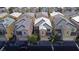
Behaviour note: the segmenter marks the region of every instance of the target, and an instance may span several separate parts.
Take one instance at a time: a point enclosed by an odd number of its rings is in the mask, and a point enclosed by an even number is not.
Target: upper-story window
[[[65,13],[67,11],[71,12],[72,10],[72,8],[68,7],[67,9],[67,6],[64,10]]]
[[[70,30],[73,32],[76,30],[73,28]]]
[[[50,29],[47,29],[47,31],[50,31]]]
[[[23,33],[26,34],[26,32]]]
[[[76,8],[75,11],[79,11],[79,8]]]
[[[2,12],[5,12],[5,10],[2,10]]]
[[[4,35],[5,33],[5,31],[4,30],[0,30],[0,35]]]

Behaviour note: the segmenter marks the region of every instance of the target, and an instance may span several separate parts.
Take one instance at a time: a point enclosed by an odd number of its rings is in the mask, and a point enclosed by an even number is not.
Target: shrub
[[[10,38],[9,36],[9,41],[12,41],[13,40],[13,36],[11,36]]]
[[[56,42],[57,38],[57,35],[52,35],[50,40],[52,43]]]
[[[77,36],[76,39],[76,41],[79,41],[79,36]]]
[[[38,41],[37,37],[38,39],[38,36],[33,34],[34,35],[28,36],[28,41],[32,43],[36,43]]]

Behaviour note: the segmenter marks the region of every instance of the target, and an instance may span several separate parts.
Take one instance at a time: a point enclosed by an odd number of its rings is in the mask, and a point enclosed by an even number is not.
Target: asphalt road
[[[3,51],[78,51],[79,49],[79,44],[75,42],[71,41],[67,41],[63,42],[59,41],[53,44],[52,44],[48,42],[41,41],[39,44],[40,45],[28,45],[28,42],[24,42],[18,41],[20,42],[15,42],[17,43],[13,42],[15,43],[10,42],[6,45],[4,42],[3,45],[0,41],[0,50]]]
[[[72,41],[65,41],[63,42],[56,42],[54,45],[53,43],[54,51],[78,51],[79,50],[79,46],[76,42]]]

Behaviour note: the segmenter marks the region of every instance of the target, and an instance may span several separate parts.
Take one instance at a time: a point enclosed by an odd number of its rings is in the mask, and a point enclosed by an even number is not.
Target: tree
[[[55,18],[52,18],[50,14],[51,12],[51,8],[48,8],[48,13],[52,26],[52,35],[49,37],[51,37],[50,41],[53,43],[56,41],[57,37],[55,28],[54,19]]]
[[[13,11],[14,7],[11,7],[8,9],[9,13],[13,13]]]
[[[17,12],[20,12],[20,8],[18,7],[10,7],[9,9],[8,7],[9,13]]]
[[[38,37],[38,36],[33,34],[30,36],[28,36],[28,41],[31,43],[35,43],[39,40],[37,39]]]
[[[57,41],[58,37],[57,35],[51,35],[51,37],[50,42],[55,43]]]
[[[42,7],[39,7],[39,12],[41,12]]]

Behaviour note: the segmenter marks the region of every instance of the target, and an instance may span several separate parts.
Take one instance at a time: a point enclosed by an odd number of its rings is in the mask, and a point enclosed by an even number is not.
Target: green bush
[[[56,42],[57,36],[56,35],[52,35],[50,40],[52,43]]]
[[[37,37],[38,39],[38,36],[33,34],[34,35],[28,36],[28,41],[32,43],[36,43],[38,41]]]
[[[77,36],[76,39],[76,41],[79,41],[79,36]]]
[[[13,40],[13,36],[9,38],[9,41],[12,41]]]

